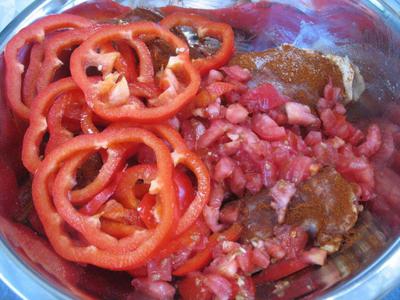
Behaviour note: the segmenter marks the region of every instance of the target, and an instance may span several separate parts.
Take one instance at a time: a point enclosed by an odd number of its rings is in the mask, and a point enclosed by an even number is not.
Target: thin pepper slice
[[[71,78],[65,78],[51,84],[45,90],[40,93],[33,105],[30,124],[24,136],[22,151],[22,160],[25,167],[33,174],[34,174],[41,163],[40,148],[43,138],[48,129],[48,123],[47,116],[50,109],[53,105],[56,98],[71,92],[79,92],[79,88]],[[72,203],[86,203],[89,199],[93,197],[109,184],[117,171],[122,169],[123,155],[128,150],[124,147],[118,148],[119,153],[112,152],[106,157],[106,161],[98,175],[92,183],[81,189],[73,191],[71,199]],[[58,136],[59,141],[54,141],[52,148],[70,139],[65,134],[62,139]],[[58,131],[56,134],[56,140]]]
[[[132,24],[102,28],[83,43],[73,52],[71,59],[71,75],[84,92],[88,104],[96,114],[107,120],[114,121],[133,121],[139,123],[151,123],[166,120],[174,115],[189,102],[196,93],[200,84],[200,76],[191,64],[187,45],[181,40],[166,29],[157,24],[149,22],[137,22]],[[131,93],[126,78],[118,72],[112,72],[119,53],[109,53],[105,54],[97,53],[96,50],[100,45],[110,41],[123,41],[136,50],[139,57],[140,69],[139,79],[144,84],[149,76],[150,69],[144,62],[148,52],[137,44],[138,39],[153,39],[159,38],[165,41],[176,50],[177,55],[171,58],[164,72],[178,72],[183,79],[181,90],[170,94],[170,88],[156,96],[163,101],[150,101],[158,104],[156,106],[146,105]],[[90,67],[95,67],[102,70],[103,79],[94,83],[87,75],[86,71]]]
[[[26,105],[30,108],[33,100],[37,94],[36,81],[41,79],[42,63],[44,55],[44,49],[42,43],[35,43],[32,47],[29,60],[29,64],[26,73],[24,77],[22,90],[23,100]]]
[[[200,39],[207,37],[212,37],[221,41],[221,45],[217,52],[213,55],[202,58],[193,59],[193,64],[199,71],[202,75],[206,75],[212,69],[217,69],[228,63],[234,52],[234,33],[231,26],[225,23],[214,22],[204,17],[198,15],[179,12],[168,15],[160,22],[161,25],[169,29],[171,29],[177,26],[190,26],[197,30],[197,34]]]
[[[71,261],[86,263],[113,270],[125,270],[137,268],[146,263],[164,240],[171,230],[174,223],[173,219],[175,203],[175,199],[172,178],[173,166],[169,151],[162,141],[146,130],[135,128],[120,128],[92,135],[78,136],[57,148],[48,155],[38,169],[34,178],[32,187],[34,204],[50,242],[58,254]],[[47,186],[55,175],[53,194],[56,203],[69,204],[68,193],[71,187],[70,177],[62,178],[58,172],[62,163],[77,154],[102,148],[107,148],[111,145],[125,144],[127,143],[144,143],[154,150],[157,163],[157,179],[153,189],[158,191],[160,200],[162,204],[162,213],[159,225],[149,233],[146,239],[132,250],[130,244],[135,243],[135,237],[131,236],[118,240],[100,230],[99,236],[93,236],[93,232],[99,232],[96,228],[96,222],[85,223],[80,230],[90,234],[86,237],[99,241],[103,239],[107,242],[104,248],[95,246],[91,244],[83,245],[76,244],[68,235],[65,227],[65,223],[59,215],[57,210],[53,204],[53,199]],[[83,220],[81,215],[76,222]]]
[[[210,192],[211,179],[207,168],[198,155],[191,151],[189,149],[180,134],[169,125],[160,124],[151,126],[149,128],[168,142],[173,148],[172,156],[175,166],[180,164],[186,167],[196,175],[197,185],[197,189],[194,200],[190,204],[183,214],[178,223],[176,229],[176,235],[179,235],[188,229],[199,217],[202,213],[203,208],[209,200]]]
[[[229,228],[225,231],[220,233],[215,233],[210,236],[208,244],[207,243],[206,248],[199,252],[194,256],[188,260],[182,265],[173,272],[173,275],[178,276],[182,276],[186,275],[191,272],[197,271],[203,268],[211,261],[212,257],[212,252],[219,242],[226,240],[229,241],[235,241],[239,239],[242,228],[241,224],[235,223]]]
[[[24,28],[10,40],[5,49],[6,79],[6,90],[8,101],[13,112],[14,112],[21,118],[25,120],[29,119],[30,110],[23,101],[21,97],[22,75],[24,71],[24,65],[18,61],[18,52],[26,45],[33,42],[41,43],[44,39],[45,35],[51,32],[62,29],[88,27],[93,24],[92,21],[82,17],[66,14],[60,14],[47,16]]]

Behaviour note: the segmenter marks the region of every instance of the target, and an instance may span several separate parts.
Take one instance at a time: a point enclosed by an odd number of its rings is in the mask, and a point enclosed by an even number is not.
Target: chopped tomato
[[[282,105],[287,102],[287,98],[280,94],[276,88],[272,84],[264,83],[254,89],[252,89],[245,93],[240,99],[240,103],[244,106],[251,112],[256,112],[258,111],[263,112],[267,112],[267,111],[278,107]]]
[[[182,280],[178,282],[178,288],[179,294],[183,300],[212,300],[212,294],[204,282],[205,277],[201,274],[192,273],[187,276]]]
[[[236,223],[229,228],[225,231],[220,233],[215,233],[209,238],[209,242],[206,247],[208,247],[195,255],[195,256],[188,260],[181,266],[174,271],[172,275],[179,276],[183,276],[191,272],[199,270],[206,266],[210,262],[212,258],[212,251],[215,246],[220,242],[224,240],[233,241],[237,240],[239,238],[242,227]]]

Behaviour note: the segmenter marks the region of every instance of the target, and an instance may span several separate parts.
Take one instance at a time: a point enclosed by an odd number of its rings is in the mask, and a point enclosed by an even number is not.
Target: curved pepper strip
[[[62,50],[71,48],[79,45],[86,40],[95,32],[106,25],[100,26],[93,26],[86,28],[72,30],[60,32],[53,35],[44,41],[43,45],[44,51],[44,56],[41,73],[41,76],[37,78],[37,90],[40,91],[50,84],[54,77],[57,71],[63,64],[58,57]],[[116,62],[116,69],[125,75],[128,81],[131,82],[136,78],[135,61],[133,53],[129,47],[123,43],[118,43],[118,49],[116,49],[109,43],[101,46],[101,50],[106,53],[118,51],[121,55]]]
[[[47,39],[43,42],[44,54],[43,63],[42,65],[41,76],[37,78],[36,87],[38,91],[41,91],[47,86],[51,83],[57,71],[63,64],[58,57],[62,50],[71,48],[79,45],[91,35],[98,27],[92,27],[72,30],[60,32],[53,35]]]
[[[212,254],[213,250],[218,244],[220,242],[225,240],[230,241],[235,241],[239,239],[242,228],[241,224],[235,223],[229,228],[225,231],[220,233],[215,233],[211,235],[205,249],[204,249],[188,260],[174,271],[172,275],[178,276],[182,276],[186,275],[191,272],[197,271],[205,267],[212,259]]]
[[[68,196],[71,192],[75,183],[76,172],[81,164],[85,162],[89,153],[84,152],[74,156],[74,157],[67,160],[59,171],[54,182],[53,193],[53,200],[58,213],[64,221],[76,230],[80,232],[90,244],[102,249],[104,249],[119,253],[132,250],[138,247],[152,232],[151,230],[146,230],[142,228],[136,231],[132,237],[123,241],[119,241],[108,234],[101,231],[100,215],[87,215],[77,210],[73,205]],[[117,149],[109,148],[108,147],[107,152],[112,153],[114,150],[116,155],[121,154]]]
[[[115,192],[115,198],[125,207],[131,209],[137,209],[139,204],[139,200],[136,196],[134,187],[139,180],[143,180],[145,184],[149,184],[151,180],[155,178],[157,171],[156,166],[152,165],[145,164],[141,164],[129,168],[121,175],[121,179],[119,183]]]
[[[51,84],[43,91],[39,94],[32,108],[32,114],[29,127],[26,131],[23,142],[22,153],[22,160],[25,167],[33,174],[34,174],[41,163],[40,154],[40,146],[44,136],[48,129],[47,115],[55,100],[59,96],[70,92],[79,90],[74,81],[70,78],[65,78]],[[106,162],[99,172],[99,174],[92,183],[81,189],[72,191],[71,202],[81,204],[85,203],[91,198],[108,185],[113,178],[116,172],[122,168],[123,154],[128,150],[122,147],[119,154],[112,153],[107,158]]]
[[[190,62],[189,51],[187,45],[172,33],[157,24],[149,22],[138,22],[132,24],[117,26],[111,26],[100,30],[93,35],[73,52],[71,59],[71,72],[74,79],[85,93],[87,103],[97,115],[107,120],[116,121],[120,120],[129,121],[133,121],[139,123],[151,123],[165,120],[171,117],[187,104],[196,93],[200,84],[200,76]],[[143,37],[150,38],[159,38],[165,40],[171,47],[175,48],[178,53],[176,57],[171,57],[167,68],[172,72],[175,70],[186,77],[187,85],[175,96],[170,98],[161,105],[156,107],[144,107],[135,103],[129,103],[129,97],[132,96],[127,85],[124,77],[120,78],[117,74],[111,73],[115,62],[116,56],[96,53],[95,50],[97,46],[109,41],[123,41],[134,48],[133,40]],[[86,74],[86,69],[91,66],[97,67],[101,66],[104,80],[96,83],[91,82],[89,78]],[[112,86],[108,86],[110,81]],[[111,91],[110,95],[105,95]]]
[[[10,40],[5,49],[6,79],[6,90],[8,101],[13,112],[14,112],[22,119],[28,120],[30,111],[26,104],[22,101],[21,97],[22,75],[24,71],[24,65],[18,61],[18,52],[26,45],[33,42],[41,43],[47,33],[62,29],[87,27],[93,24],[92,21],[85,18],[73,15],[63,14],[51,15],[43,18],[23,29]]]
[[[178,12],[167,16],[159,23],[169,29],[171,29],[177,26],[190,26],[197,30],[197,34],[200,39],[207,37],[212,37],[221,41],[221,48],[213,55],[202,58],[195,59],[192,61],[194,66],[198,69],[201,75],[206,75],[212,69],[217,69],[228,63],[234,52],[234,33],[231,26],[225,23],[214,22],[204,17],[198,15]]]
[[[87,106],[84,100],[84,96],[80,90],[75,90],[63,94],[55,99],[54,103],[49,110],[47,117],[48,130],[49,134],[49,139],[46,145],[45,154],[46,154],[56,147],[64,143],[74,137],[74,132],[72,132],[63,126],[63,119],[66,114],[66,110],[71,106],[80,105],[82,111]],[[80,121],[80,117],[78,115],[79,119],[76,121]]]
[[[86,136],[78,136],[57,148],[46,157],[34,177],[32,187],[34,204],[50,242],[57,253],[68,260],[83,263],[87,263],[113,270],[127,270],[136,268],[146,263],[169,234],[174,224],[173,216],[176,202],[172,179],[173,166],[169,151],[162,141],[149,132],[142,129],[123,128]],[[130,236],[119,241],[102,232],[100,239],[104,238],[118,253],[100,248],[92,245],[78,245],[71,240],[65,228],[65,224],[55,208],[48,186],[51,180],[57,173],[62,163],[78,154],[102,148],[108,148],[109,145],[125,144],[128,143],[144,143],[154,150],[157,163],[157,181],[159,189],[159,198],[162,203],[162,213],[160,223],[148,238],[135,249],[130,251],[123,251],[130,248],[130,242],[134,243],[134,237]],[[57,202],[69,202],[68,195],[71,185],[71,181],[57,176],[53,191]],[[97,232],[96,227],[97,222],[90,222],[79,229],[91,232]]]
[[[138,226],[126,224],[118,222],[111,220],[103,219],[101,222],[101,230],[106,233],[120,239],[128,236],[133,234],[134,232],[139,230]]]
[[[24,77],[22,91],[23,100],[27,107],[31,107],[32,102],[38,91],[36,86],[36,82],[40,80],[43,65],[42,64],[44,53],[43,43],[38,43],[33,45],[31,50],[28,67],[26,73]]]
[[[47,115],[56,98],[66,93],[78,90],[77,86],[71,78],[65,78],[67,79],[62,79],[49,85],[47,89],[43,91],[37,96],[33,106],[32,107],[32,112],[30,120],[30,124],[25,133],[22,151],[22,162],[29,172],[33,174],[39,166],[41,162],[40,155],[40,146],[44,136],[48,129],[47,119]]]
[[[197,155],[189,149],[180,134],[169,125],[161,124],[156,125],[148,125],[144,127],[167,141],[173,148],[171,155],[175,166],[179,164],[183,165],[193,172],[197,180],[197,189],[195,197],[181,217],[176,227],[175,235],[180,235],[190,227],[202,214],[202,210],[209,200],[211,188],[211,179],[207,167]],[[117,128],[131,128],[135,125],[131,125],[128,123],[114,123],[104,131]],[[136,198],[131,198],[133,202],[131,203],[136,203]]]
[[[105,203],[113,196],[118,185],[121,177],[119,174],[113,182],[112,182],[99,193],[96,195],[81,208],[78,210],[82,213],[86,215],[93,215],[99,212],[99,211],[103,205]]]
[[[190,227],[199,217],[202,213],[203,207],[209,202],[211,179],[207,168],[203,162],[194,152],[190,151],[180,134],[169,125],[159,125],[149,126],[149,128],[168,142],[172,146],[174,150],[171,154],[175,165],[181,164],[193,172],[197,180],[197,189],[195,197],[178,222],[175,235],[180,235]]]

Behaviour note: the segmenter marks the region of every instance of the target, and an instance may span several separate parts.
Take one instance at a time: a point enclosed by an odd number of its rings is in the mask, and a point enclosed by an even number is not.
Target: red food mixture
[[[18,162],[0,160],[3,181],[0,225],[3,232],[28,257],[76,292],[82,289],[101,297],[124,299],[171,299],[177,296],[183,299],[256,299],[256,288],[290,275],[312,265],[324,265],[327,255],[340,250],[343,239],[356,222],[364,203],[376,201],[376,194],[388,193],[383,187],[386,181],[376,183],[374,175],[378,166],[389,164],[396,168],[399,126],[387,121],[378,120],[360,128],[348,121],[344,85],[339,68],[320,54],[307,52],[289,45],[256,53],[234,53],[234,32],[230,25],[198,16],[181,13],[167,16],[143,9],[132,10],[108,1],[72,8],[73,19],[61,15],[49,17],[27,27],[8,44],[5,55],[6,69],[3,92],[16,119],[17,127],[5,109],[0,119],[2,126],[0,149],[7,152],[17,149],[23,133],[22,162],[30,174]],[[26,73],[20,73],[19,51],[33,42]],[[192,45],[181,26],[190,26],[200,39],[200,45]],[[218,40],[217,46],[201,44],[206,37]],[[390,170],[379,167],[385,178],[394,176]],[[43,76],[36,86],[30,76]],[[59,73],[62,49],[65,68]],[[261,68],[256,65],[257,59],[269,62]],[[104,25],[115,21],[125,25]]]

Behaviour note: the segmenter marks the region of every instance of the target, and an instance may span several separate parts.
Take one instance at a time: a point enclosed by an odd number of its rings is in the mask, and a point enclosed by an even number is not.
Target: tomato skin
[[[192,62],[201,75],[207,75],[210,70],[219,68],[226,64],[234,53],[234,34],[231,26],[225,23],[212,22],[206,18],[197,15],[178,12],[169,15],[159,22],[161,25],[169,29],[178,26],[189,26],[194,27],[197,31],[199,38],[210,36],[221,40],[221,47],[214,55],[204,58],[194,59]]]
[[[204,282],[204,277],[201,273],[197,274],[195,273],[187,276],[182,280],[178,284],[178,288],[179,294],[183,300],[211,300],[213,295],[207,287]]]

